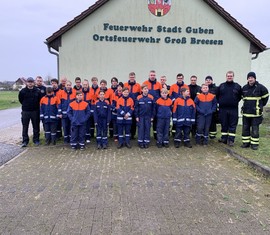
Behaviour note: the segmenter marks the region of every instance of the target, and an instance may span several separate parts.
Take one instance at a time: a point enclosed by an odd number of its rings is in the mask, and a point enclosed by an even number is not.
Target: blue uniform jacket
[[[84,125],[89,118],[91,113],[90,110],[89,104],[87,103],[88,102],[75,100],[76,101],[71,102],[69,105],[67,112],[67,114],[71,122],[71,125],[76,126]]]
[[[194,101],[195,105],[196,105],[196,109],[199,115],[203,115],[206,116],[211,115],[216,111],[217,105],[217,101],[215,95],[214,95],[210,93],[200,93],[202,94],[198,94]]]
[[[51,96],[50,96],[47,95],[43,97],[40,102],[40,118],[44,123],[57,122],[58,120],[58,106],[60,102],[59,98],[53,95]]]
[[[155,118],[154,117],[154,99],[152,95],[148,94],[147,96],[141,95],[138,96],[135,105],[135,114],[136,118],[145,117]]]
[[[163,119],[171,118],[172,110],[172,100],[170,98],[164,99],[161,96],[156,102],[155,111],[157,119],[158,118],[165,118]]]
[[[102,100],[97,100],[97,101],[94,107],[94,122],[97,123],[98,123],[99,120],[104,119],[102,120],[106,119],[108,124],[111,120],[111,107],[108,100],[100,101]]]

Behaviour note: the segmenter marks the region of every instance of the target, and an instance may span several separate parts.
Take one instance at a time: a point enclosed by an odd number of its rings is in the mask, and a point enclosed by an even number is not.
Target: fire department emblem
[[[148,0],[148,8],[153,15],[160,17],[165,15],[170,11],[171,5],[171,0]]]

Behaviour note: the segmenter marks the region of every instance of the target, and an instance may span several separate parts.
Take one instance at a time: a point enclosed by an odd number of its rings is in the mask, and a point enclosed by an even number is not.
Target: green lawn
[[[0,110],[8,109],[10,108],[19,107],[20,105],[19,101],[18,100],[18,91],[0,91]]]

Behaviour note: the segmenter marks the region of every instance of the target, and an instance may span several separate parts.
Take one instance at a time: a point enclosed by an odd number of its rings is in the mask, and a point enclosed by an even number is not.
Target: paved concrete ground
[[[130,150],[125,148],[118,150],[113,146],[106,150],[96,150],[92,142],[85,152],[73,151],[63,145],[54,147],[35,147],[29,148],[20,156],[0,169],[0,234],[104,234],[143,234],[147,235],[158,234],[164,235],[171,234],[270,234],[270,186],[269,182],[261,178],[243,164],[238,162],[212,146],[208,148],[196,147],[190,149],[182,148],[157,149],[154,145],[145,150],[134,147]]]

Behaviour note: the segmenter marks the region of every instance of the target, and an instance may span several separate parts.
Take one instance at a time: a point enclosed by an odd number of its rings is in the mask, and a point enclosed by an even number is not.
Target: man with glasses
[[[236,130],[238,122],[238,106],[241,99],[242,92],[242,88],[238,83],[234,82],[234,72],[229,70],[226,74],[226,82],[220,84],[220,85],[217,89],[217,98],[219,105],[219,118],[221,125],[221,139],[219,139],[219,142],[226,144],[232,147],[234,144]]]

